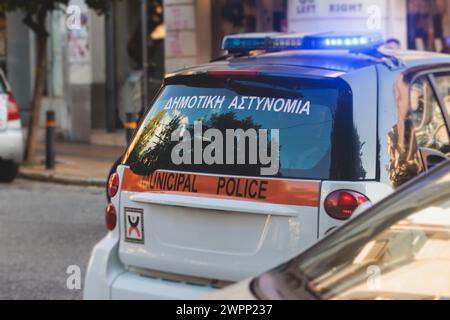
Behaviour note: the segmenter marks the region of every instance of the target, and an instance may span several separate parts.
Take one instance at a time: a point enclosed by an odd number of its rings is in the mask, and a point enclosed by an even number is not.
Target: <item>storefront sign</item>
[[[169,31],[180,30],[185,30],[189,29],[191,30],[195,29],[195,7],[192,5],[176,5],[172,6],[166,6],[164,16],[166,29]]]
[[[373,0],[369,1],[357,0],[290,0],[289,20],[294,20],[306,18],[322,18],[320,17],[329,18],[361,18],[368,17],[375,7],[379,9],[380,12],[385,13],[386,11],[386,0]]]

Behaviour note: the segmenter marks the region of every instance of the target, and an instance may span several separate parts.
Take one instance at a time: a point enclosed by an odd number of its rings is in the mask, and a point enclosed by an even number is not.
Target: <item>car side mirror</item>
[[[427,148],[420,148],[420,152],[422,159],[423,163],[425,164],[425,168],[428,170],[432,169],[432,168],[441,163],[449,159],[445,154],[439,151],[433,149]]]

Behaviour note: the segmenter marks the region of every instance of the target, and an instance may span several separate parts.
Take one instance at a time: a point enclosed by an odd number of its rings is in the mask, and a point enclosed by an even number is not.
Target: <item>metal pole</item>
[[[55,132],[56,123],[55,116],[55,112],[53,111],[47,111],[46,116],[46,170],[50,170],[55,168],[55,143],[56,145]]]
[[[107,131],[111,133],[116,131],[117,98],[116,93],[116,82],[115,63],[116,59],[115,52],[115,34],[114,21],[115,5],[115,1],[110,1],[110,9],[106,15],[106,76],[106,123]]]
[[[148,76],[149,78],[148,69],[149,65],[148,58],[148,39],[147,41],[148,33],[148,0],[141,0],[141,5],[142,39],[142,56],[143,78],[143,83],[142,88],[143,92],[142,97],[142,107],[144,111],[147,108],[149,100],[148,93],[149,95],[149,89]]]

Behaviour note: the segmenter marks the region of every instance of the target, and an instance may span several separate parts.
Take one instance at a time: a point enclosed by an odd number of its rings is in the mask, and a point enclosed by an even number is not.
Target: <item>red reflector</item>
[[[254,70],[211,70],[207,71],[207,74],[211,76],[224,77],[240,76],[245,77],[255,77],[259,75],[260,74],[258,71]]]
[[[16,101],[14,97],[11,93],[9,93],[8,98],[7,107],[8,117],[8,121],[20,120],[20,114],[18,106]]]
[[[108,193],[109,197],[113,198],[117,193],[119,186],[119,177],[117,173],[113,173],[110,177],[108,183]]]
[[[116,226],[117,220],[116,210],[113,204],[108,204],[105,210],[105,223],[108,230],[110,231],[114,230]]]
[[[367,197],[357,192],[340,190],[334,192],[327,196],[324,204],[326,212],[333,218],[339,220],[348,220],[351,216],[360,205],[369,201]]]

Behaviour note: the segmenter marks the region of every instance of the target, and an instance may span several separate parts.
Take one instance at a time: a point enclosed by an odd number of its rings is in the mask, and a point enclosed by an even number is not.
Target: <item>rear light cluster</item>
[[[109,203],[111,204],[108,204],[105,210],[105,223],[108,230],[111,231],[115,229],[117,222],[117,213],[115,208],[113,204]]]
[[[112,198],[117,194],[119,186],[119,177],[117,173],[113,173],[109,178],[108,183],[108,196]]]
[[[108,204],[105,210],[105,223],[108,230],[111,231],[115,229],[117,222],[117,213],[115,208],[113,204],[111,203],[109,204]],[[113,198],[117,194],[119,187],[119,177],[117,173],[113,173],[109,178],[107,191],[110,198]]]
[[[360,205],[370,201],[366,196],[357,192],[353,191],[339,190],[334,192],[327,196],[324,203],[325,209],[328,215],[335,219],[340,220],[348,220]]]
[[[8,95],[7,109],[8,115],[8,121],[13,121],[18,120],[20,119],[20,115],[19,108],[16,101],[14,97],[10,92]]]

